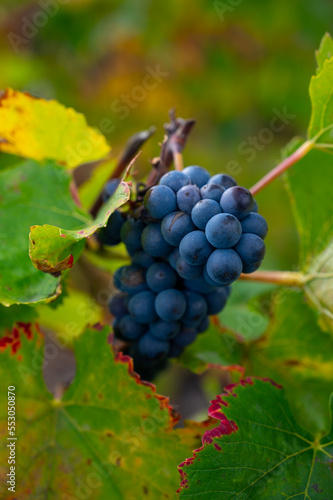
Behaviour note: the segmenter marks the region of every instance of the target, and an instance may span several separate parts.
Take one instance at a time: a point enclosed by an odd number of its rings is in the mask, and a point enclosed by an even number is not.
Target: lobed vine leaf
[[[1,200],[0,211],[0,303],[7,306],[20,303],[29,304],[51,300],[57,296],[61,291],[59,279],[38,271],[32,264],[29,257],[29,228],[34,224],[57,224],[72,229],[89,224],[91,218],[73,202],[70,192],[70,185],[71,177],[61,166],[51,161],[40,164],[30,160],[22,160],[14,167],[0,172],[0,196]]]
[[[34,97],[29,94],[7,89],[0,98],[0,151],[36,160],[52,159],[70,168],[89,161],[100,159],[107,155],[110,149],[103,135],[98,131],[88,126],[85,117],[71,108],[67,108],[54,100],[49,101]]]
[[[72,266],[73,262],[82,251],[84,240],[94,234],[99,227],[106,226],[109,216],[119,207],[128,201],[130,194],[130,189],[128,183],[122,182],[111,198],[103,205],[96,218],[92,223],[75,230],[68,230],[47,224],[42,226],[35,225],[31,227],[29,239],[30,243],[29,248],[29,254],[32,262],[36,268],[46,273],[54,274],[62,271]]]
[[[0,434],[7,435],[7,408],[6,401],[8,384],[15,385],[17,396],[17,441],[18,445],[16,470],[17,476],[17,498],[32,498],[60,497],[64,500],[71,500],[85,496],[93,500],[124,500],[173,498],[178,484],[177,464],[199,444],[202,433],[212,424],[189,423],[184,429],[174,429],[177,418],[166,397],[156,395],[154,385],[142,381],[133,373],[131,359],[120,354],[114,356],[107,341],[110,329],[105,326],[103,330],[88,328],[74,343],[77,366],[75,380],[60,400],[54,399],[45,387],[42,372],[44,350],[46,363],[49,355],[54,357],[54,353],[39,334],[21,335],[21,347],[14,357],[8,347],[0,352],[1,397],[0,414]],[[0,448],[0,474],[3,479],[7,473],[7,449]],[[6,485],[2,480],[0,484],[1,498],[9,498]]]
[[[298,425],[291,412],[281,387],[269,381],[251,379],[247,379],[239,384],[227,387],[225,393],[214,400],[209,410],[210,416],[220,421],[218,427],[205,433],[202,448],[196,450],[193,457],[188,459],[179,466],[183,478],[179,495],[179,499],[194,498],[201,500],[209,500],[213,498],[234,499],[267,499],[300,498],[316,500],[332,498],[333,492],[332,469],[333,455],[333,427],[325,437],[313,436]],[[331,415],[333,410],[333,397],[330,398]]]

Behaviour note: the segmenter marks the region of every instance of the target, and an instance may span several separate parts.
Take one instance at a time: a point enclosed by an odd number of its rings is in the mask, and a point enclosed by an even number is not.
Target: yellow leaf
[[[28,94],[15,91],[8,88],[0,98],[0,151],[36,160],[52,159],[71,168],[83,163],[103,158],[110,150],[105,138],[100,132],[88,126],[85,117],[71,108],[67,108],[54,100],[47,100],[36,98]]]

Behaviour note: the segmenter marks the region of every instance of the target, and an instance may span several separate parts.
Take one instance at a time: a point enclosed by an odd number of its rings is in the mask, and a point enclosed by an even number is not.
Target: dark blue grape
[[[223,212],[232,214],[240,220],[244,219],[251,212],[253,208],[253,197],[251,193],[247,189],[240,186],[235,186],[226,190],[222,195],[220,203],[222,207]]]
[[[125,245],[129,253],[132,254],[141,248],[141,236],[145,226],[144,226],[143,222],[139,220],[135,221],[135,220],[131,218],[126,221],[122,226],[120,236],[121,236],[121,240]]]
[[[213,288],[224,286],[222,285],[216,281],[210,278],[211,277],[207,274],[207,270],[206,267],[208,266],[204,266],[204,268],[202,274],[204,279],[210,286],[215,287]]]
[[[195,185],[189,185],[181,188],[177,193],[177,202],[179,210],[184,212],[190,215],[194,206],[201,198],[200,192],[199,188]]]
[[[243,264],[250,265],[256,264],[261,261],[264,257],[265,253],[265,244],[263,240],[258,236],[254,234],[248,233],[244,233],[241,238],[237,244],[234,249],[238,254],[242,260]]]
[[[168,340],[178,335],[181,329],[181,325],[179,321],[170,321],[158,320],[150,325],[150,330],[153,335],[157,338],[164,340]]]
[[[129,315],[125,315],[120,319],[118,326],[122,336],[122,339],[128,341],[134,341],[144,334],[147,329],[146,325],[141,324]]]
[[[217,174],[215,175],[210,178],[209,183],[215,183],[222,186],[226,189],[229,189],[230,187],[237,186],[237,182],[234,178],[227,174]]]
[[[207,239],[204,232],[199,230],[197,231],[193,231],[185,236],[181,241],[179,248],[180,255],[183,260],[189,264],[194,265],[202,265],[206,263],[209,256],[212,252],[213,248]]]
[[[163,175],[159,182],[160,185],[164,185],[168,187],[174,191],[177,194],[178,190],[187,185],[191,183],[191,181],[189,177],[181,171],[173,170]]]
[[[220,283],[220,285],[226,285],[230,284],[239,278],[242,271],[243,266],[242,261],[238,254],[235,250],[231,249],[218,249],[213,252],[209,258],[207,262],[206,269],[208,276],[215,282]]]
[[[148,268],[146,275],[146,281],[149,288],[153,291],[157,293],[167,289],[175,287],[177,283],[177,275],[170,265],[165,262],[156,262]]]
[[[209,324],[210,322],[208,316],[205,316],[197,326],[196,329],[198,334],[203,333],[209,328]]]
[[[164,238],[168,243],[174,246],[178,246],[183,237],[187,234],[196,229],[192,221],[191,216],[181,211],[177,211],[169,214],[163,218],[161,226],[161,230]]]
[[[169,289],[161,292],[156,296],[155,305],[156,311],[158,316],[162,319],[166,321],[176,321],[180,319],[184,314],[186,309],[186,300],[184,294],[178,290],[174,289]]]
[[[168,358],[176,358],[180,357],[183,352],[185,348],[183,347],[172,343],[172,340],[170,343],[170,347],[168,355]]]
[[[132,263],[140,266],[144,268],[147,268],[152,265],[155,261],[154,257],[151,256],[142,250],[138,250],[133,254],[132,259]]]
[[[114,274],[114,283],[115,287],[122,291],[126,293],[132,294],[140,292],[146,290],[147,286],[145,278],[146,270],[142,267],[133,264],[128,266],[123,266],[117,270]]]
[[[207,304],[204,297],[197,293],[190,291],[185,290],[183,293],[186,299],[186,309],[185,313],[182,318],[182,321],[187,322],[196,322],[200,321],[203,317],[207,315]]]
[[[157,317],[155,307],[155,299],[156,295],[151,291],[144,291],[137,294],[130,298],[128,306],[129,312],[134,319],[140,323],[147,324],[152,323]]]
[[[228,295],[228,293],[226,289],[227,287],[223,288],[219,288],[217,289],[213,292],[205,296],[205,299],[208,307],[208,311],[207,314],[210,315],[214,315],[219,313],[225,306],[227,301]]]
[[[257,213],[258,211],[258,207],[259,209],[257,201],[254,199],[254,201],[253,199],[254,203],[253,207],[252,212]]]
[[[121,241],[121,230],[125,222],[123,215],[117,210],[111,214],[108,220],[106,227],[101,228],[99,235],[102,242],[106,245],[113,246],[118,245]]]
[[[198,166],[187,166],[183,171],[183,173],[187,175],[191,180],[193,184],[200,188],[209,181],[210,177],[210,175],[208,171],[202,167]]]
[[[138,350],[141,355],[148,358],[153,359],[159,358],[166,356],[169,351],[170,345],[168,341],[158,339],[152,335],[149,331],[139,339],[138,344]]]
[[[206,225],[211,218],[216,215],[222,213],[221,205],[215,201],[211,199],[204,199],[195,204],[192,210],[191,215],[193,223],[200,229],[205,230]]]
[[[242,228],[241,224],[238,219],[234,216],[228,213],[223,213],[214,216],[209,220],[206,226],[205,233],[206,237],[210,244],[216,248],[223,249],[230,248],[236,245],[240,238],[242,234]]]
[[[268,230],[268,226],[266,221],[264,217],[257,213],[251,212],[248,216],[241,221],[242,229],[243,233],[252,233],[258,236],[263,239],[266,237]]]
[[[209,182],[209,183],[201,187],[200,192],[202,199],[211,199],[219,203],[222,195],[225,190],[225,188],[224,187],[220,185],[215,183]]]
[[[176,247],[169,255],[168,257],[168,261],[171,267],[175,270],[177,270],[177,261],[180,256],[178,247],[177,249]]]
[[[208,294],[214,291],[215,287],[207,283],[203,276],[199,276],[199,277],[192,279],[185,279],[184,281],[184,285],[188,290],[202,294]]]
[[[109,305],[109,309],[112,315],[116,317],[116,318],[120,318],[127,314],[128,313],[126,304],[125,299],[128,296],[124,294],[117,293],[112,297],[110,302]]]
[[[248,274],[255,272],[261,266],[262,262],[263,261],[260,261],[254,264],[244,264],[243,262],[243,273]]]
[[[190,327],[188,327],[184,329],[173,339],[172,340],[172,344],[175,345],[182,347],[185,347],[189,345],[195,341],[197,337],[197,332],[196,328]]]
[[[202,275],[203,270],[203,266],[194,266],[186,262],[179,256],[176,262],[176,269],[179,275],[184,279],[193,279],[198,277]]]
[[[112,180],[108,181],[103,190],[102,195],[102,199],[104,203],[112,196],[118,187],[120,183],[120,180],[118,179],[110,179]]]
[[[142,246],[145,252],[149,255],[156,257],[165,257],[171,252],[173,248],[170,244],[166,242],[162,234],[161,229],[161,223],[152,223],[145,227],[142,234],[141,240]]]
[[[163,185],[159,185],[153,187],[148,190],[144,198],[144,206],[151,216],[157,219],[161,219],[169,213],[177,210],[176,196],[173,190],[167,186]]]

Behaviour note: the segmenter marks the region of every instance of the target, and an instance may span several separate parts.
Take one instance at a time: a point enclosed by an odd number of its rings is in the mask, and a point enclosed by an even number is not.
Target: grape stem
[[[176,151],[176,152],[173,153],[174,165],[176,170],[181,171],[183,170],[184,166],[183,162],[183,158],[182,153]]]
[[[314,140],[309,140],[304,143],[293,153],[274,168],[254,185],[249,191],[254,195],[255,195],[276,178],[305,156],[315,145]]]
[[[308,279],[304,274],[298,272],[280,271],[257,271],[251,274],[241,274],[239,279],[248,281],[252,281],[263,282],[280,285],[289,286],[303,287]]]

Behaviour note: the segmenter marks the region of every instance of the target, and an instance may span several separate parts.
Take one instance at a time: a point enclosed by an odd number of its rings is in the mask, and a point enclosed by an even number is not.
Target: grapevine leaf
[[[280,499],[285,498],[324,499],[333,497],[332,467],[333,457],[333,427],[330,433],[322,438],[313,436],[298,425],[291,412],[281,387],[268,381],[249,379],[238,385],[227,387],[225,393],[214,400],[209,410],[209,415],[221,421],[218,427],[205,433],[202,448],[196,451],[193,458],[188,459],[179,466],[183,479],[180,490],[179,498],[195,498],[199,500],[208,500],[212,498],[235,499]],[[333,396],[331,402],[331,414],[333,410]]]
[[[60,166],[51,161],[39,164],[31,160],[21,161],[15,168],[0,171],[0,302],[7,306],[16,303],[34,303],[50,300],[58,295],[61,291],[59,279],[41,272],[34,268],[29,258],[29,228],[34,224],[42,224],[46,223],[63,225],[69,229],[88,224],[90,219],[73,201],[70,194],[70,175]]]
[[[127,202],[130,196],[130,191],[128,183],[122,182],[112,197],[103,205],[96,218],[91,224],[80,228],[76,230],[67,230],[54,226],[49,225],[37,226],[35,225],[31,227],[30,236],[30,247],[29,254],[32,262],[36,268],[46,273],[57,273],[72,266],[73,259],[82,251],[82,243],[84,243],[84,239],[90,237],[100,227],[106,226],[109,216],[120,206]]]
[[[325,143],[332,144],[333,140],[333,95],[332,91],[333,83],[333,55],[332,51],[333,45],[333,41],[329,35],[326,34],[316,55],[318,64],[317,74],[311,77],[309,90],[312,106],[312,113],[308,130],[308,137],[311,139],[319,135],[320,142]]]
[[[87,329],[74,343],[77,366],[76,377],[62,399],[54,399],[46,389],[42,374],[44,344],[41,336],[21,336],[21,347],[16,355],[12,355],[8,347],[0,353],[1,396],[0,415],[0,432],[2,436],[7,435],[7,388],[9,384],[16,387],[17,401],[17,454],[16,473],[18,477],[16,494],[17,498],[28,498],[43,499],[48,496],[70,500],[84,496],[92,500],[124,500],[173,498],[178,484],[177,464],[199,444],[201,435],[208,425],[191,423],[183,429],[174,429],[177,419],[167,399],[156,394],[153,385],[141,381],[133,372],[130,358],[120,355],[114,356],[107,342],[109,327],[102,330]],[[0,451],[0,474],[3,479],[8,472],[7,449],[2,447]],[[7,485],[2,481],[0,485],[1,498],[6,498]],[[45,359],[47,363],[47,352],[53,358],[56,353],[45,344]]]
[[[292,204],[300,240],[300,263],[302,271],[307,275],[309,279],[304,288],[307,295],[316,308],[320,311],[322,325],[333,332],[333,216],[330,187],[333,182],[333,156],[321,150],[313,150],[288,172],[288,189]],[[317,169],[315,165],[320,165],[320,176]]]
[[[52,159],[70,168],[86,162],[102,158],[107,155],[110,149],[103,135],[99,132],[88,126],[85,117],[71,108],[67,108],[53,100],[48,101],[43,99],[36,98],[28,94],[7,89],[0,99],[0,150],[9,153],[36,160]]]

